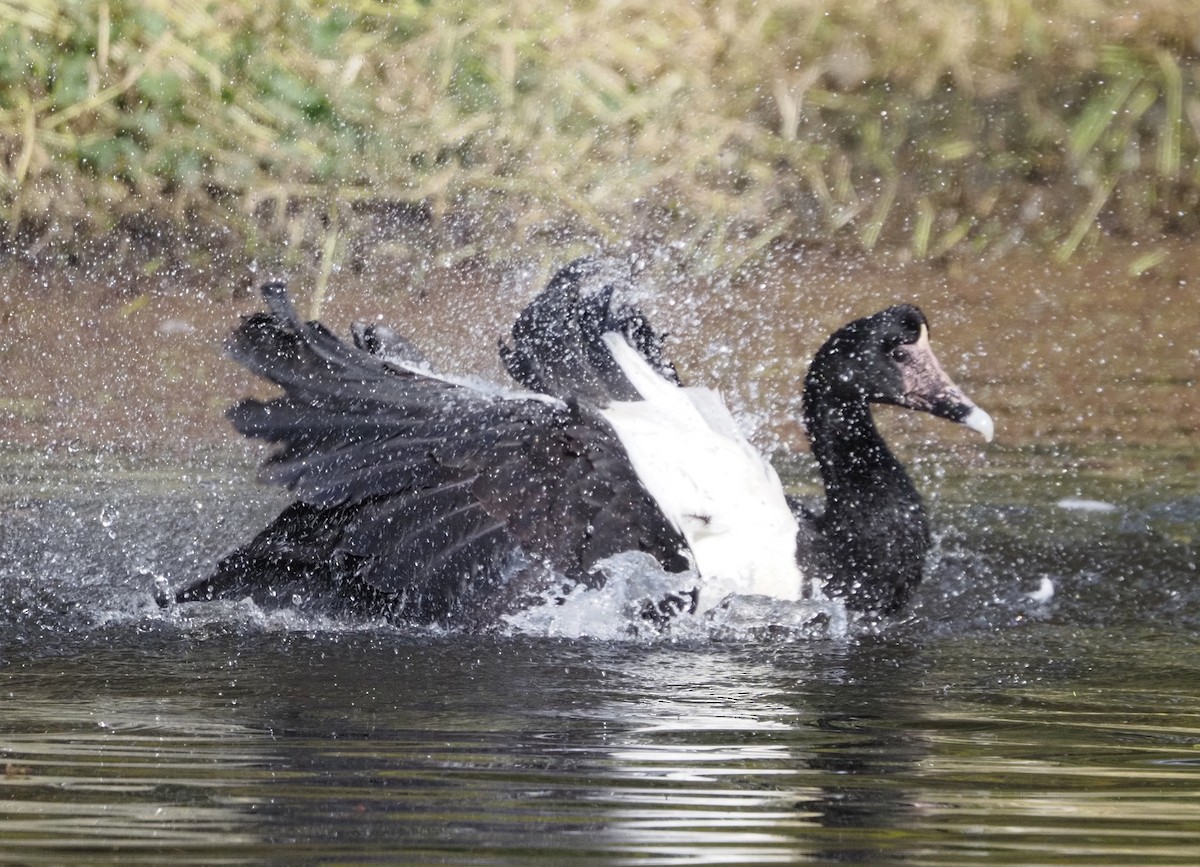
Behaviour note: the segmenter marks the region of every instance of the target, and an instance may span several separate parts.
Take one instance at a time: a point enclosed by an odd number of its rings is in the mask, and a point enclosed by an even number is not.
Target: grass
[[[818,242],[868,250],[885,247],[916,258],[973,255],[1033,240],[1065,260],[1103,234],[1194,233],[1200,216],[1200,19],[1191,0],[895,0],[759,0],[755,2],[615,0],[565,3],[401,0],[172,2],[168,0],[0,0],[0,204],[11,245],[67,249],[83,235],[148,226],[198,234],[197,246],[221,244],[312,259],[327,276],[333,261],[364,255],[508,258],[535,248],[651,243],[683,259],[727,267],[784,241]]]

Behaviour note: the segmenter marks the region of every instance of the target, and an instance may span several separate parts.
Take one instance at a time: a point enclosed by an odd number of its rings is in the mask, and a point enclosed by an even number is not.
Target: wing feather
[[[341,340],[321,324],[301,321],[282,287],[272,283],[263,289],[269,311],[247,317],[226,343],[233,358],[283,389],[273,401],[242,400],[227,413],[238,431],[276,445],[261,471],[262,480],[291,490],[299,500],[253,540],[221,562],[215,575],[180,593],[179,598],[255,594],[307,574],[306,588],[353,595],[394,615],[426,620],[449,620],[483,594],[499,593],[504,567],[520,552],[541,559],[567,578],[586,581],[598,560],[628,550],[646,551],[672,570],[688,568],[684,542],[643,488],[611,427],[589,407],[541,396],[487,392],[388,362],[385,358]]]

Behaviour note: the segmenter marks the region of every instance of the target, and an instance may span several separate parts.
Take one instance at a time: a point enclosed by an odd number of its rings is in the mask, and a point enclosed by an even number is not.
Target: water
[[[251,484],[256,454],[233,445],[220,412],[254,386],[220,355],[220,340],[255,301],[181,289],[171,274],[146,294],[7,264],[0,344],[6,380],[0,404],[0,863],[296,863],[655,864],[840,862],[926,864],[1200,864],[1200,454],[1197,450],[1200,296],[1187,283],[1200,266],[1195,243],[1163,241],[1167,262],[1145,274],[1131,267],[1144,250],[1111,248],[1060,266],[1031,251],[999,263],[879,265],[819,255],[742,286],[665,287],[657,301],[685,375],[721,387],[764,442],[803,452],[792,393],[820,339],[847,319],[904,299],[923,305],[944,367],[998,421],[997,443],[985,447],[960,428],[913,414],[879,413],[931,506],[938,543],[909,618],[832,641],[745,626],[657,639],[555,637],[555,623],[517,634],[476,637],[274,614],[236,603],[188,612],[159,610],[151,599],[156,579],[183,586],[279,511],[285,499]],[[339,330],[357,316],[402,323],[450,370],[496,375],[495,338],[530,290],[480,278],[404,293],[402,275],[369,274],[338,286],[326,312]],[[803,460],[780,469],[811,494],[812,466]]]
[[[1200,862],[1200,590],[1197,580],[1200,498],[1187,450],[1084,452],[992,448],[982,472],[941,452],[912,455],[915,473],[932,504],[939,544],[912,616],[885,629],[837,640],[794,640],[762,632],[679,639],[598,640],[522,634],[476,637],[272,614],[237,603],[206,610],[160,612],[150,598],[155,577],[186,582],[279,509],[281,499],[248,483],[244,454],[208,455],[186,464],[106,453],[10,454],[0,476],[0,861],[12,863],[277,863],[658,864],[844,862],[926,864],[1192,864]]]

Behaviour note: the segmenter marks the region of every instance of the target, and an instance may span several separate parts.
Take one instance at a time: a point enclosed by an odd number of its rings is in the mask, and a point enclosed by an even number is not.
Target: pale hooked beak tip
[[[990,443],[993,439],[994,433],[994,422],[988,413],[977,407],[975,407],[963,418],[961,423],[981,434],[986,442]]]

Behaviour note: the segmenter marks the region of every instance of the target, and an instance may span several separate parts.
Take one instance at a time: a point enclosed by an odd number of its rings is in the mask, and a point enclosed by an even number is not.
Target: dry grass
[[[560,248],[641,239],[726,267],[785,237],[872,249],[882,244],[924,259],[1035,240],[1067,258],[1101,232],[1195,232],[1200,211],[1200,18],[1190,0],[967,0],[687,2],[683,0],[535,3],[226,0],[208,5],[157,0],[0,2],[0,200],[11,235],[30,245],[71,244],[81,230],[104,232],[136,217],[219,231],[224,243],[316,252],[325,266],[369,248],[396,256],[513,256],[549,240]]]

